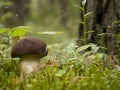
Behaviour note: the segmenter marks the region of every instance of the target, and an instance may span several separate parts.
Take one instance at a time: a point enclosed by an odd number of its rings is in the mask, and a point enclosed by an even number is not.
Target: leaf
[[[104,54],[98,54],[98,58],[101,59],[105,58],[104,57]]]
[[[92,30],[87,32],[89,35],[89,33],[93,33],[95,31]]]
[[[93,53],[91,52],[93,51],[88,51],[86,52],[81,56],[85,57]]]
[[[83,21],[79,20],[77,20],[78,22],[84,25],[85,23]]]
[[[90,15],[94,13],[92,12],[88,12],[90,13],[85,14],[85,18],[86,17]]]
[[[33,33],[33,31],[29,30],[25,30],[26,32]]]
[[[100,36],[103,35],[115,35],[112,33],[99,33],[101,34],[96,34]]]
[[[13,30],[32,30],[32,28],[28,26],[20,26],[13,28]]]
[[[114,21],[112,24],[112,25],[119,24],[120,22],[120,21]]]
[[[65,74],[67,72],[65,70],[61,70],[59,71],[54,75],[59,77]]]
[[[96,34],[100,36],[102,35],[105,35],[105,33],[99,33],[101,34]]]
[[[80,52],[89,48],[90,47],[92,46],[90,45],[84,45],[86,46],[79,47],[77,50],[77,52]]]
[[[50,31],[48,32],[38,32],[38,34],[43,34],[52,35],[59,34],[63,34],[63,32],[58,32]]]
[[[93,53],[96,53],[99,49],[99,47],[95,45],[91,45],[93,46],[91,48]]]
[[[0,44],[0,48],[3,48],[7,46],[6,44]]]
[[[19,58],[12,58],[12,60],[19,61],[21,59]]]
[[[12,29],[12,30],[8,32],[8,35],[13,36],[22,36],[26,34],[26,32],[30,31],[29,32],[33,29],[31,27],[27,26],[18,26],[20,27],[16,27]]]
[[[20,30],[8,31],[8,35],[13,36],[21,36],[25,35],[25,30],[21,30],[23,29]]]
[[[0,30],[0,34],[2,34],[9,31],[11,30],[7,28],[1,28]]]
[[[82,3],[83,6],[85,6],[85,5],[87,1],[88,0],[83,0]]]
[[[77,7],[83,11],[84,11],[84,9],[78,5],[75,5],[73,6]]]

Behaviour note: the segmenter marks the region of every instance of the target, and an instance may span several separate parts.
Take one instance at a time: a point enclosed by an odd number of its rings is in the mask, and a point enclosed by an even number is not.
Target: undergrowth
[[[40,60],[41,66],[41,67],[40,71],[34,74],[29,75],[22,77],[21,76],[19,66],[19,59],[15,58],[14,59],[10,57],[10,52],[11,48],[10,41],[14,38],[12,37],[20,36],[20,37],[24,35],[26,31],[25,30],[25,29],[29,29],[29,27],[18,27],[11,29],[1,29],[1,30],[0,34],[3,36],[0,36],[1,39],[0,42],[0,90],[119,90],[120,88],[120,68],[119,66],[114,64],[112,59],[107,55],[104,53],[100,53],[99,50],[104,49],[104,48],[91,43],[87,44],[86,39],[87,33],[91,33],[86,31],[86,16],[90,15],[92,13],[86,13],[88,14],[84,14],[84,21],[78,21],[84,25],[84,38],[83,36],[84,46],[83,46],[78,47],[74,41],[54,44],[48,45],[48,56]],[[85,7],[79,7],[83,12],[84,12],[84,8]],[[88,48],[92,49],[88,51]]]
[[[104,49],[101,47],[97,46],[94,44],[90,44],[79,47],[73,42],[66,42],[64,43],[48,45],[48,48],[49,52],[47,57],[43,58],[40,63],[42,68],[41,69],[38,73],[34,74],[29,75],[31,76],[27,76],[24,78],[22,78],[19,72],[19,68],[18,66],[19,60],[15,59],[15,60],[9,57],[8,61],[4,62],[5,58],[3,56],[3,59],[0,64],[0,90],[34,90],[32,89],[37,90],[119,90],[120,86],[120,69],[118,68],[116,68],[116,66],[111,60],[108,55],[99,52],[99,49]],[[91,47],[91,51],[86,51],[87,47],[88,48]]]

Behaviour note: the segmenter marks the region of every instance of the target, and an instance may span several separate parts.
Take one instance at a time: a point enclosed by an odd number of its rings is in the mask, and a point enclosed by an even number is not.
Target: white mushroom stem
[[[38,72],[40,68],[40,64],[39,59],[41,59],[37,56],[39,55],[26,55],[21,57],[20,65],[21,73],[24,74],[28,74],[26,75],[33,73]]]

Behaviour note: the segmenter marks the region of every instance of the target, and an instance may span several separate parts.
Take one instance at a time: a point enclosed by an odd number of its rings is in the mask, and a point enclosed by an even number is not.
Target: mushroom
[[[11,56],[12,58],[19,57],[20,59],[20,65],[21,73],[25,74],[29,74],[34,73],[38,71],[39,71],[40,67],[40,62],[39,62],[41,58],[45,57],[46,56],[48,52],[46,48],[46,45],[42,40],[34,38],[23,38],[25,39],[21,39],[16,42],[13,47],[11,51]]]

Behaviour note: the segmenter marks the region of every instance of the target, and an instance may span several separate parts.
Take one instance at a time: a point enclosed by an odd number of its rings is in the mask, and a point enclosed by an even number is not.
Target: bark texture
[[[87,43],[95,43],[99,45],[107,47],[106,53],[107,52],[109,54],[116,54],[116,45],[115,47],[116,41],[116,36],[120,31],[120,23],[113,23],[119,21],[120,21],[120,0],[87,0],[86,4],[85,5],[85,13],[93,12],[93,15],[91,15],[87,17],[87,27],[86,25],[87,31],[95,30],[93,31],[95,32],[89,33],[87,35]],[[78,41],[80,41],[80,40],[83,36],[83,26],[81,23],[79,26],[79,34]],[[84,13],[80,12],[80,17],[83,21],[83,14]],[[81,4],[83,0],[80,0],[80,5],[82,8],[82,4]],[[100,34],[103,33],[105,34]]]

